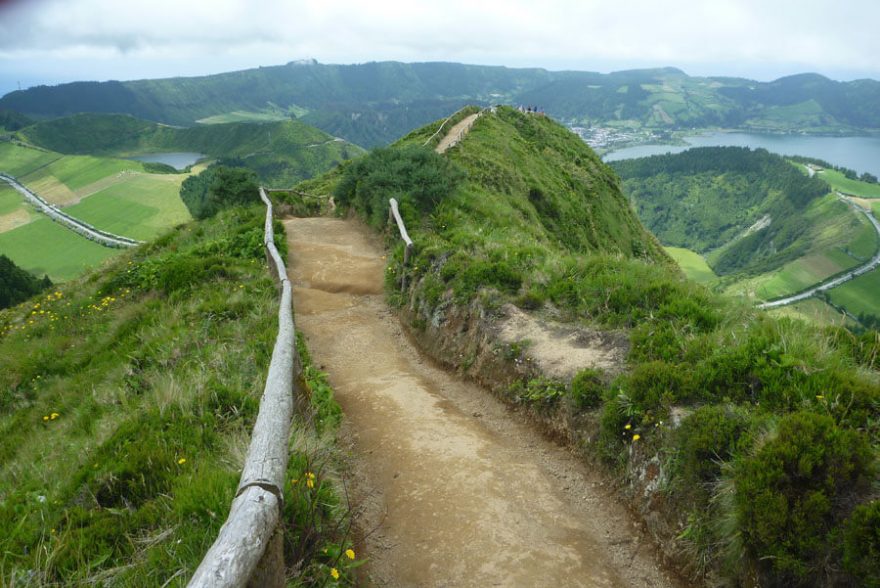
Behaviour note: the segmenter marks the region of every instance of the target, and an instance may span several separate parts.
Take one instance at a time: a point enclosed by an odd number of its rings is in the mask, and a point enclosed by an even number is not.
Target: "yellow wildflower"
[[[635,434],[634,436],[633,434],[632,441],[634,442],[639,440],[640,439],[640,435],[639,434]]]
[[[824,399],[824,395],[820,395],[822,394],[816,396],[816,399],[821,401],[822,400]]]
[[[178,465],[182,465],[186,463],[186,458],[181,457],[181,458],[177,460]]]
[[[338,568],[333,567],[330,571],[330,575],[332,576],[334,580],[338,580],[340,575],[337,569]]]
[[[49,420],[49,416],[47,415],[45,415],[42,417],[43,421],[47,421]]]
[[[309,489],[310,489],[314,488],[315,484],[315,478],[316,478],[315,474],[311,472],[307,472],[306,475],[306,484]]]
[[[355,552],[351,549],[350,548],[345,551],[345,555],[351,560],[355,560]]]
[[[624,430],[629,430],[633,427],[632,426],[631,424],[626,424],[624,428],[626,429]]]
[[[50,420],[54,420],[58,418],[60,415],[60,414],[56,412],[52,412],[50,415]]]

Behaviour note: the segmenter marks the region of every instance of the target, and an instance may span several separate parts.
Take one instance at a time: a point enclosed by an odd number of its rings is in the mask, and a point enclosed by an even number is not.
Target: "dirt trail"
[[[445,135],[435,149],[436,152],[442,154],[457,143],[470,128],[479,116],[479,113],[470,115],[453,126]]]
[[[544,439],[488,393],[433,366],[415,350],[384,303],[382,291],[384,260],[381,245],[365,227],[353,221],[314,218],[286,220],[297,324],[307,338],[315,362],[328,373],[346,416],[343,437],[350,442],[355,470],[352,490],[360,508],[358,526],[364,536],[358,551],[369,559],[365,581],[383,587],[517,586],[662,587],[675,585],[655,562],[653,549],[623,508],[613,502],[612,492],[573,455]]]

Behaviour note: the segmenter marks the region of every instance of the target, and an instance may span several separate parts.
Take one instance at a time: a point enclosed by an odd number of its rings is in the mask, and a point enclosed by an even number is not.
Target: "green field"
[[[828,292],[832,302],[844,308],[852,314],[857,316],[864,314],[880,317],[880,271],[874,270]]]
[[[111,186],[85,199],[78,204],[66,209],[69,214],[102,229],[121,235],[137,239],[146,240],[152,239],[171,227],[188,221],[191,217],[179,196],[180,184],[185,176],[181,175],[162,175],[138,174],[123,182]]]
[[[0,183],[0,215],[7,215],[21,208],[23,200],[20,194],[6,183]]]
[[[119,253],[122,250],[103,247],[46,218],[42,217],[28,224],[0,234],[0,253],[7,255],[19,266],[39,276],[46,274],[55,282],[73,279],[89,269],[98,266],[102,261]]]
[[[868,183],[847,178],[842,173],[832,170],[825,170],[818,173],[819,177],[826,180],[832,187],[845,193],[870,198],[880,198],[880,185]]]
[[[718,278],[701,255],[688,249],[676,247],[664,247],[665,251],[677,262],[688,278],[699,283],[709,283],[714,281]]]
[[[206,117],[195,121],[201,124],[222,124],[240,122],[265,122],[280,121],[288,119],[288,116],[280,112],[256,112],[239,110],[227,113]]]
[[[778,318],[785,317],[797,318],[814,324],[823,325],[841,325],[850,326],[856,323],[822,300],[815,298],[811,298],[791,305],[769,310],[768,314]]]
[[[10,144],[0,144],[0,169],[14,175],[38,194],[50,201],[62,204],[79,201],[64,209],[71,215],[104,230],[136,239],[149,240],[173,226],[188,221],[191,217],[179,197],[179,188],[186,174],[146,174],[140,162],[119,159],[51,153]],[[54,281],[70,280],[120,251],[96,244],[33,211],[13,189],[5,187],[0,190],[0,253],[6,254],[18,265],[38,275],[48,274]]]

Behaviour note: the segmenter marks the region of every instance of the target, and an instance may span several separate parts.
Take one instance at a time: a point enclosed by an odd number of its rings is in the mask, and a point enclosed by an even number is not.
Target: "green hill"
[[[157,124],[125,115],[80,114],[34,124],[18,132],[18,136],[26,142],[61,153],[102,155],[120,157],[148,153],[182,151],[203,153],[213,158],[235,159],[257,172],[261,180],[271,187],[286,187],[324,171],[345,160],[363,153],[362,149],[300,122],[292,120],[259,123],[234,123],[180,128]]]
[[[376,151],[331,176],[332,189],[323,181],[316,183],[324,190],[333,190],[338,204],[354,206],[379,227],[387,221],[388,196],[398,196],[412,236],[422,242],[415,265],[426,271],[443,260],[441,277],[431,288],[435,295],[450,287],[459,298],[469,298],[482,288],[494,288],[509,295],[536,296],[550,286],[547,281],[564,280],[558,252],[564,251],[573,256],[584,254],[618,255],[650,264],[673,264],[654,237],[643,228],[620,192],[614,173],[574,134],[546,117],[522,115],[513,109],[504,107],[481,117],[462,143],[443,157],[420,146],[434,133],[440,122],[408,135],[389,149]],[[437,275],[424,275],[433,283]]]
[[[832,188],[817,176],[811,178],[781,157],[760,149],[754,151],[744,148],[723,147],[691,149],[683,153],[616,162],[611,164],[623,179],[624,191],[631,198],[642,221],[667,245],[690,249],[704,255],[718,275],[753,275],[774,270],[809,253],[835,247],[845,250],[849,241],[860,239],[864,228],[859,218],[832,196],[826,197]],[[848,265],[857,265],[858,259],[854,256]]]
[[[608,74],[441,63],[411,63],[387,62],[344,65],[295,62],[287,64],[200,77],[118,82],[79,82],[51,87],[41,86],[9,93],[0,100],[0,107],[40,118],[65,116],[83,112],[126,113],[141,118],[174,125],[191,125],[199,121],[261,120],[293,117],[367,148],[389,143],[406,132],[446,115],[467,103],[539,105],[554,117],[570,122],[621,123],[659,128],[721,126],[780,131],[847,132],[880,128],[880,81],[836,82],[814,74],[794,76],[768,83],[736,78],[692,77],[675,68],[622,71]]]
[[[389,236],[393,254],[386,272],[389,303],[396,305],[418,341],[444,363],[483,382],[534,419],[606,465],[665,546],[697,578],[708,572],[717,583],[808,586],[867,585],[878,575],[876,530],[880,514],[871,482],[876,479],[878,403],[877,333],[856,336],[843,329],[823,330],[800,321],[773,318],[685,279],[634,216],[612,171],[571,133],[547,118],[499,108],[480,117],[464,140],[441,157],[421,146],[439,128],[437,122],[328,175],[299,185],[292,201],[334,195],[340,208],[353,210]],[[497,332],[511,302],[538,321],[569,323],[562,328],[626,338],[628,354],[620,376],[586,368],[570,381],[559,381],[542,372],[529,354],[530,340],[502,343]],[[403,264],[403,248],[393,225],[387,225],[387,196],[397,196],[415,247],[409,266]],[[818,196],[802,195],[807,205],[828,190],[822,182],[799,184],[816,188]],[[755,154],[737,153],[746,163]]]

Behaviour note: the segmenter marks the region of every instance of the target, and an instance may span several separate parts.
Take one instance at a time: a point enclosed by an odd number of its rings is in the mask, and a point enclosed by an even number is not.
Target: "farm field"
[[[137,174],[90,196],[79,203],[66,209],[69,214],[102,229],[121,235],[142,240],[152,239],[171,227],[186,222],[192,218],[179,196],[180,185],[185,175],[167,175]]]
[[[870,198],[880,198],[880,184],[873,184],[847,178],[841,173],[833,170],[826,170],[818,172],[819,177],[827,181],[835,189],[845,193]]]
[[[718,278],[701,255],[691,250],[684,248],[667,246],[663,248],[676,262],[688,278],[699,283],[709,283],[714,281]]]
[[[0,144],[0,170],[10,173],[46,200],[64,207],[69,214],[101,229],[140,240],[150,240],[172,227],[190,220],[190,215],[179,197],[179,188],[186,174],[148,174],[140,162],[91,156],[64,155],[8,144]],[[65,281],[73,278],[120,252],[96,244],[55,223],[32,209],[17,192],[4,185],[0,190],[0,250],[20,266],[38,275],[48,274],[54,281]]]
[[[775,317],[785,317],[801,319],[813,324],[824,325],[837,325],[852,326],[856,323],[822,300],[815,298],[812,298],[787,306],[776,308],[768,311],[768,314]]]
[[[77,277],[89,269],[96,267],[103,261],[119,253],[123,250],[104,247],[82,237],[45,217],[42,217],[22,226],[0,234],[0,252],[8,256],[19,266],[41,277],[46,273],[55,282],[66,281]]]
[[[0,185],[0,233],[10,230],[27,223],[31,221],[37,214],[24,202],[20,194],[8,185],[4,183]]]
[[[857,316],[864,314],[880,318],[880,271],[874,270],[828,292],[832,302],[844,308],[850,313]]]
[[[288,119],[289,117],[280,112],[263,112],[241,111],[235,111],[206,117],[195,122],[202,124],[222,124],[240,122],[265,122],[282,121]]]

